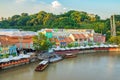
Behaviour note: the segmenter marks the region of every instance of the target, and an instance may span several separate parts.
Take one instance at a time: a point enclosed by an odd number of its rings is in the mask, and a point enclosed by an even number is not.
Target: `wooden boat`
[[[49,61],[47,60],[43,60],[43,62],[42,60],[36,68],[35,71],[42,71],[47,68]]]
[[[64,55],[64,58],[72,58],[77,57],[77,55],[72,53],[68,53]]]

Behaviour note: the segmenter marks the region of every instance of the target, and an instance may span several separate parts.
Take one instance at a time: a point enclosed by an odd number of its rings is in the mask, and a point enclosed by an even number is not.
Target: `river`
[[[46,69],[42,72],[35,72],[34,70],[36,66],[37,66],[39,62],[31,63],[27,65],[24,65],[20,66],[5,70],[0,71],[0,80],[120,80],[120,52],[105,53],[105,52],[103,53],[96,53],[84,54],[80,54],[75,58],[73,58],[65,59],[59,62],[53,63],[50,64],[47,69]]]

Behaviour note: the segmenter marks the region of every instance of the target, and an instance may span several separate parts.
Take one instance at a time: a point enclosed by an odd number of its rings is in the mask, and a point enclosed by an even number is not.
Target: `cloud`
[[[54,1],[49,4],[45,3],[46,2],[42,2],[39,4],[34,6],[34,10],[38,11],[42,10],[45,11],[56,14],[60,14],[66,12],[68,9],[64,7],[61,3],[57,1]]]
[[[33,0],[15,0],[16,3],[18,3],[14,5],[18,6],[16,7],[19,7],[20,10],[18,10],[22,12],[22,10],[27,12],[30,13],[42,11],[44,11],[56,14],[60,14],[66,11],[68,9],[64,7],[60,2],[56,0],[50,3],[46,3],[41,1]],[[20,5],[16,5],[18,4],[19,4]]]
[[[58,1],[54,1],[51,3],[53,8],[57,8],[62,6]]]
[[[69,9],[67,8],[65,8],[61,3],[56,0],[56,1],[51,2],[51,10],[50,11],[56,14],[60,14],[65,12]]]
[[[36,0],[13,0],[7,4],[3,5],[0,5],[3,7],[0,7],[1,12],[0,10],[0,12],[1,16],[5,17],[9,17],[17,14],[26,13],[32,14],[37,13],[40,11],[44,11],[55,14],[60,14],[65,12],[69,10],[69,9],[65,7],[58,1],[56,1],[56,0],[50,3],[48,3],[44,1],[44,2]],[[9,15],[8,13],[9,11]]]

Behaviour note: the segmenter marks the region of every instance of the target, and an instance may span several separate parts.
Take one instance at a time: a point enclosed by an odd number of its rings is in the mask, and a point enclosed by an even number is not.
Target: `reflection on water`
[[[0,71],[0,80],[120,80],[120,54],[118,54],[119,52],[117,53],[103,53],[85,54],[81,54],[76,58],[66,59],[62,61],[56,63],[50,64],[48,68],[45,71],[41,72],[35,72],[34,70],[38,63],[38,62],[13,68],[12,69],[8,69],[3,71]]]

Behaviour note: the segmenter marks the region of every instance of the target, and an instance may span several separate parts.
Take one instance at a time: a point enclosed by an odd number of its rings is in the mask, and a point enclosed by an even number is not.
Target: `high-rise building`
[[[115,19],[115,15],[112,15],[110,19],[111,29],[111,36],[116,36],[116,30]]]

